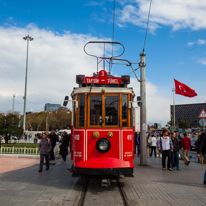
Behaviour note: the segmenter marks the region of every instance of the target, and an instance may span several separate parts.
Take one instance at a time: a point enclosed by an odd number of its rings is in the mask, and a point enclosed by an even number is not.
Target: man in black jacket
[[[56,145],[57,137],[56,133],[55,133],[54,129],[51,129],[51,132],[48,137],[49,137],[51,141],[52,149],[50,153],[50,160],[55,160],[54,151],[53,151]]]
[[[206,134],[205,132],[201,134],[200,137],[200,138],[197,150],[197,156],[199,159],[201,152],[205,161],[206,161]],[[206,170],[204,176],[204,182],[202,183],[206,184]]]

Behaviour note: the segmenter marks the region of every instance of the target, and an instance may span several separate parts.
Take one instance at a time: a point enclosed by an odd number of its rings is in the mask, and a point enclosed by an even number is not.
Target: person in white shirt
[[[154,154],[156,158],[156,151],[157,141],[156,136],[155,138],[153,134],[152,137],[150,141],[151,145],[151,152],[150,156],[152,156],[153,152],[154,149]]]
[[[158,140],[158,150],[162,152],[162,169],[165,170],[166,163],[165,165],[165,161],[167,156],[168,158],[167,165],[167,169],[170,171],[174,171],[171,168],[171,164],[170,166],[171,160],[171,152],[173,152],[173,146],[171,138],[168,136],[168,132],[165,128],[163,131],[163,137],[160,137]]]

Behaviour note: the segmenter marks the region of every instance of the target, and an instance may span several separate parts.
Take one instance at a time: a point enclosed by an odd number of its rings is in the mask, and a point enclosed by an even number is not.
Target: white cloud
[[[199,39],[197,42],[198,45],[202,45],[206,44],[206,41],[205,40]]]
[[[147,115],[147,122],[155,123],[156,122],[160,123],[161,122],[163,126],[170,120],[170,106],[172,102],[172,100],[164,97],[162,96],[161,89],[152,83],[148,81],[146,83],[146,95]],[[135,78],[131,78],[131,84],[133,88],[136,95],[137,96],[141,95],[140,94],[140,83],[137,83],[137,81]]]
[[[26,28],[10,27],[0,27],[0,103],[0,111],[7,111],[11,109],[12,101],[12,94],[17,93],[15,104],[15,110],[23,112],[23,104],[22,97],[24,93],[26,58],[26,42],[22,38],[27,33],[35,39],[29,43],[29,55],[28,72],[27,109],[29,112],[32,108],[34,111],[42,109],[45,103],[62,103],[64,96],[70,94],[73,88],[76,84],[75,80],[76,74],[92,75],[96,70],[96,59],[86,55],[83,50],[84,44],[92,40],[98,40],[98,38],[93,37],[90,35],[77,34],[67,31],[62,35],[55,32],[43,29],[39,29],[37,26],[30,24]],[[89,52],[101,55],[103,50],[100,46],[88,47]]]
[[[198,62],[199,63],[203,64],[201,65],[206,65],[206,58],[201,58],[203,59],[199,59]]]
[[[149,28],[153,31],[163,25],[166,26],[171,26],[175,30],[189,28],[193,30],[206,29],[206,20],[205,15],[206,5],[206,1],[199,0],[193,1],[195,0],[166,0],[168,1],[162,0],[156,0],[152,2],[152,3]],[[138,26],[145,27],[147,20],[149,8],[149,4],[150,0],[124,0],[125,3],[120,13],[119,20],[124,23],[128,22],[134,24]]]
[[[195,42],[188,42],[187,46],[191,46],[195,44]]]

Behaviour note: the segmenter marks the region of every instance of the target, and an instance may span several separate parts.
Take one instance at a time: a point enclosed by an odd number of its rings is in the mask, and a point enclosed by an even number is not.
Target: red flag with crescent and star
[[[186,85],[180,82],[175,79],[174,78],[175,84],[175,93],[181,95],[188,97],[193,97],[197,96],[197,92],[196,94],[195,90],[192,89]]]

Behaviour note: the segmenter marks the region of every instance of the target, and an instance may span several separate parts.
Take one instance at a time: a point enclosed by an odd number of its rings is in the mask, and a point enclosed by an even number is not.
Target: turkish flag
[[[175,79],[174,78],[175,84],[175,93],[181,95],[188,97],[193,97],[197,96],[197,92],[196,94],[195,90],[192,89],[186,85],[180,82]]]

